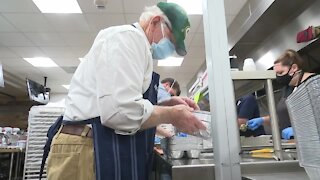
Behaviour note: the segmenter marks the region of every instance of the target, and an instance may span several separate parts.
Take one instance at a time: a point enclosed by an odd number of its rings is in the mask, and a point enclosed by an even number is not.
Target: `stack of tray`
[[[319,179],[320,175],[320,76],[318,75],[311,78],[301,85],[288,97],[286,102],[294,131],[295,133],[295,138],[297,142],[298,156],[300,165],[304,167],[310,179]]]
[[[39,175],[42,159],[43,152],[43,148],[46,142],[47,138],[47,132],[50,126],[55,122],[57,118],[63,114],[65,108],[57,107],[34,106],[29,110],[28,125],[28,138],[26,150],[23,179],[34,180],[39,179]],[[45,166],[43,177],[46,178],[46,168]]]

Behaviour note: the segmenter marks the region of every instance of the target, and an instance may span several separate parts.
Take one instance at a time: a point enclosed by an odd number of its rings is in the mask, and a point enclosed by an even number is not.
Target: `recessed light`
[[[183,8],[184,8],[188,15],[189,14],[201,14],[201,15],[203,14],[202,5],[202,0],[169,0],[166,2],[175,3],[179,5]]]
[[[77,0],[32,0],[42,13],[82,13],[82,12],[78,3]]]
[[[184,58],[182,57],[169,57],[163,60],[158,60],[158,64],[156,65],[161,66],[181,66],[182,63]]]
[[[68,90],[70,86],[71,85],[61,85]]]
[[[29,63],[33,65],[35,67],[58,67],[58,65],[50,58],[40,57],[37,57],[33,58],[22,58],[25,60]]]

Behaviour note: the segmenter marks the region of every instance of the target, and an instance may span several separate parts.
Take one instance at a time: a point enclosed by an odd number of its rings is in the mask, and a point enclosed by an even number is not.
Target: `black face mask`
[[[290,76],[289,73],[291,69],[292,66],[291,65],[287,73],[286,74],[281,76],[277,75],[276,74],[276,79],[279,84],[284,85],[289,85],[290,81],[292,80],[293,76]]]
[[[276,79],[279,84],[284,85],[289,85],[290,81],[292,80],[293,76],[290,76],[287,72],[287,74],[280,76],[276,75]]]

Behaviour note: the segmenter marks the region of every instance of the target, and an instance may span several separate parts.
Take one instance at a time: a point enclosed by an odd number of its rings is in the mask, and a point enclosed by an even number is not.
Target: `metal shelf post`
[[[229,58],[228,51],[226,26],[224,4],[224,0],[203,0],[203,17],[205,40],[206,60],[209,80],[210,108],[212,119],[213,147],[214,146],[215,179],[220,180],[241,180],[240,159],[239,153],[240,151],[239,132],[236,119],[235,97],[233,90],[233,84],[231,79]]]

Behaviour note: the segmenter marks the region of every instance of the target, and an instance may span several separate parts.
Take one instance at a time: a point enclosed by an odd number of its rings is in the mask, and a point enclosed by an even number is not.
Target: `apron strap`
[[[91,128],[88,126],[84,126],[84,128],[81,134],[82,137],[86,137],[89,132]]]

